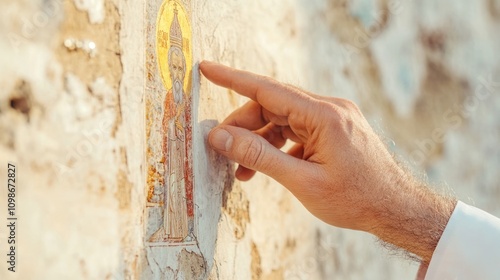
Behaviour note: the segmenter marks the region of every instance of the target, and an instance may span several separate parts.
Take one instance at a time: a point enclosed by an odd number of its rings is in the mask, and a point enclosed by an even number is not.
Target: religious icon
[[[156,53],[159,72],[163,86],[163,100],[147,100],[147,106],[148,174],[148,207],[155,207],[156,211],[151,210],[148,225],[148,243],[152,246],[163,246],[189,244],[195,241],[195,228],[193,190],[192,141],[192,132],[191,113],[192,109],[191,86],[192,70],[191,31],[188,16],[181,3],[174,0],[167,0],[161,6],[156,27]],[[153,133],[160,131],[159,136]]]

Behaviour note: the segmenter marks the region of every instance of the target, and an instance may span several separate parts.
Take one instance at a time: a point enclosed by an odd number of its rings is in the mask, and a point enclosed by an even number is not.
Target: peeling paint
[[[234,234],[237,239],[242,239],[246,232],[246,228],[248,223],[250,223],[249,208],[249,202],[244,192],[239,183],[235,183],[234,185],[226,185],[223,194],[223,203],[222,205],[223,209],[232,220],[235,226],[234,229]]]
[[[179,270],[180,273],[178,275],[179,279],[203,279],[203,275],[205,274],[206,270],[206,264],[205,260],[202,256],[197,254],[193,252],[188,252],[185,248],[179,253],[178,261],[180,265]]]
[[[251,265],[252,276],[252,280],[255,280],[262,279],[261,259],[256,244],[252,242],[251,247],[251,254],[252,258]]]

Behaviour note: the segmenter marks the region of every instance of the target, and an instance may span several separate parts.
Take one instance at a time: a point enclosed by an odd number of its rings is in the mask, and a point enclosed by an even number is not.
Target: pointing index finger
[[[242,95],[247,97],[259,103],[263,107],[272,113],[281,116],[288,116],[293,113],[305,112],[307,101],[310,101],[311,97],[301,92],[295,88],[287,86],[267,77],[240,70],[238,70],[212,62],[202,61],[199,66],[201,71],[207,79],[218,85],[235,91]]]

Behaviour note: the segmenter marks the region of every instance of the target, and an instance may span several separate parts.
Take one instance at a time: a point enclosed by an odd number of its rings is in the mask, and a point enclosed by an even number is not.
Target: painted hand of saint
[[[175,124],[177,136],[179,140],[183,140],[184,139],[183,134],[184,136],[184,128],[182,123],[177,119],[175,122]]]
[[[455,204],[454,200],[442,198],[418,182],[398,165],[358,108],[353,102],[340,98],[319,96],[269,78],[208,62],[201,62],[200,68],[205,77],[216,84],[232,89],[251,100],[228,116],[221,124],[210,132],[208,140],[212,148],[240,164],[235,174],[239,180],[248,180],[258,171],[273,177],[299,199],[311,213],[331,225],[370,232],[429,261],[439,238],[428,237],[429,230],[437,230],[448,221]],[[296,143],[287,153],[280,150],[288,139]],[[429,223],[429,217],[435,217],[436,224]]]

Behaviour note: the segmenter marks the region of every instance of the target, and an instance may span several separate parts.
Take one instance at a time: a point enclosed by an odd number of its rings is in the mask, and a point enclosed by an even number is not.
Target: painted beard
[[[183,99],[183,92],[182,83],[178,80],[176,79],[173,84],[173,90],[174,100],[176,104],[178,104],[182,103]]]

